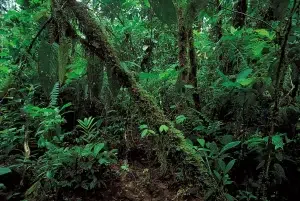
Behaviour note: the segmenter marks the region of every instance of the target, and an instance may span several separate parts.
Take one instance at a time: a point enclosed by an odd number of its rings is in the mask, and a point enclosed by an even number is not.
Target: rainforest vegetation
[[[6,201],[115,201],[300,201],[300,95],[299,91],[300,71],[300,0],[46,0],[0,0],[0,200]]]

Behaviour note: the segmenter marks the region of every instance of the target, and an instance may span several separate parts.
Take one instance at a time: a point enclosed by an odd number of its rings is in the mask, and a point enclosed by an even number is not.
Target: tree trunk
[[[90,100],[97,99],[99,99],[103,83],[104,69],[103,65],[97,56],[92,53],[92,54],[89,55],[87,69],[88,88],[89,92],[89,96]]]
[[[177,2],[178,31],[178,43],[179,53],[178,51],[179,69],[180,73],[178,79],[177,85],[178,85],[181,92],[185,91],[184,85],[188,84],[193,86],[195,90],[197,90],[197,71],[198,69],[196,51],[194,45],[193,28],[193,24],[198,12],[199,8],[201,8],[202,4],[199,5],[199,2],[192,0],[188,4],[184,5]],[[200,98],[199,94],[195,91],[192,95],[195,107],[199,112],[201,108],[200,105]]]
[[[188,50],[188,41],[187,28],[185,24],[184,9],[185,8],[180,7],[177,9],[178,21],[178,44],[179,52],[178,50],[179,69],[180,73],[178,79],[178,83],[180,88],[180,92],[184,90],[184,85],[188,83],[188,77],[189,73],[188,64],[188,56],[187,58]]]
[[[219,16],[218,15],[217,23],[215,27],[215,29],[214,33],[216,37],[216,38],[215,42],[219,42],[223,35],[222,32],[222,18]],[[217,10],[217,12],[219,15],[222,9],[222,7],[219,0],[216,0],[216,4],[218,5]]]
[[[190,67],[189,80],[190,83],[195,89],[196,90],[198,86],[197,77],[197,71],[198,67],[196,55],[196,51],[194,45],[193,29],[189,29],[188,34],[189,52]],[[192,96],[193,96],[193,100],[195,105],[196,110],[201,111],[200,98],[199,94],[195,91]]]
[[[236,28],[241,28],[243,27],[245,23],[246,15],[245,15],[247,11],[247,0],[238,0],[238,1],[235,5],[235,9],[233,9],[237,12],[234,12],[233,21],[233,26]]]

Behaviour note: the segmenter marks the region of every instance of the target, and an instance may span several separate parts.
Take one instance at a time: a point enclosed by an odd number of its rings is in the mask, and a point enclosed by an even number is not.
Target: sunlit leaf
[[[236,33],[237,29],[235,29],[232,25],[230,28],[230,33],[234,35]]]
[[[144,3],[147,8],[150,8],[150,5],[149,0],[144,0]]]
[[[139,128],[140,130],[147,129],[149,127],[147,125],[143,124],[144,125],[140,125]]]
[[[254,81],[254,79],[252,78],[247,78],[245,79],[241,79],[237,81],[238,83],[245,87],[251,85]]]
[[[142,139],[143,138],[147,136],[148,134],[148,129],[144,129],[141,134]]]
[[[245,79],[252,73],[253,69],[249,68],[247,69],[246,69],[241,72],[237,75],[237,81],[240,80],[244,80]]]
[[[139,74],[139,78],[142,80],[147,79],[158,79],[160,75],[157,73],[145,73],[143,72]]]
[[[203,147],[205,146],[205,140],[203,139],[197,139],[198,143]]]
[[[280,148],[283,149],[284,144],[282,138],[282,136],[278,135],[274,135],[276,136],[272,136],[272,143],[275,147],[275,151],[276,150]]]
[[[256,29],[255,32],[262,36],[268,37],[268,39],[270,35],[269,32],[265,29]]]
[[[193,89],[195,87],[191,85],[184,85],[185,88],[189,89]]]
[[[161,133],[166,132],[169,130],[169,127],[165,125],[161,125],[159,129],[160,134]]]
[[[180,116],[177,116],[175,121],[176,121],[177,124],[179,124],[183,123],[186,119],[187,118],[183,115],[178,115]]]
[[[94,147],[94,155],[97,156],[100,151],[104,148],[105,144],[103,143],[98,143],[100,144],[96,144]]]

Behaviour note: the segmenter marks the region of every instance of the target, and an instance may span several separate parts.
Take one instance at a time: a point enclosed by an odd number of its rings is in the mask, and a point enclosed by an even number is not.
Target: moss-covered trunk
[[[183,7],[179,7],[178,9],[177,7],[178,27],[178,53],[179,69],[180,73],[178,79],[178,83],[181,90],[183,89],[183,85],[188,84],[188,77],[189,73],[188,62],[188,37],[187,28],[185,24],[184,9]]]
[[[197,78],[197,71],[198,67],[196,51],[194,45],[194,41],[193,30],[191,29],[189,29],[188,34],[189,56],[190,64],[189,83],[196,89],[197,89],[198,85]],[[193,99],[195,106],[195,107],[199,112],[201,108],[200,101],[200,97],[196,90],[195,92],[193,94]]]
[[[200,155],[198,155],[191,145],[187,143],[182,133],[174,127],[172,123],[166,117],[161,109],[157,105],[151,96],[144,90],[140,87],[132,75],[124,69],[122,68],[119,60],[113,48],[108,41],[103,30],[102,29],[93,18],[93,16],[88,12],[88,8],[83,4],[74,0],[68,0],[66,4],[67,6],[66,12],[73,12],[77,19],[83,33],[86,37],[86,40],[81,40],[85,47],[96,54],[100,58],[106,62],[111,69],[112,73],[116,78],[115,82],[116,82],[121,86],[128,88],[131,95],[139,110],[151,127],[157,129],[162,125],[166,125],[169,127],[168,136],[163,138],[169,141],[164,143],[166,146],[179,148],[199,169],[202,172],[206,182],[210,185],[210,177],[207,176],[207,170],[203,164],[203,161]],[[159,160],[162,164],[165,161]]]
[[[193,28],[192,28],[199,9],[201,7],[197,1],[193,0],[188,3],[183,3],[179,1],[174,0],[174,4],[175,4],[177,8],[178,25],[178,46],[179,52],[178,50],[179,69],[180,73],[178,79],[177,84],[180,90],[184,92],[184,85],[192,85],[196,91],[193,94],[193,99],[195,107],[199,112],[201,108],[200,105],[200,97],[196,90],[198,86],[197,81],[197,73],[198,67],[196,51],[194,45]]]

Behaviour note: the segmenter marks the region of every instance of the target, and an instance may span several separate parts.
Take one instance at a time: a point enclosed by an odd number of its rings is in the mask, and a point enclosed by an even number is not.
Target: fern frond
[[[59,82],[56,82],[54,85],[54,86],[50,94],[50,100],[49,107],[53,107],[57,106],[57,102],[59,94],[60,87]]]

